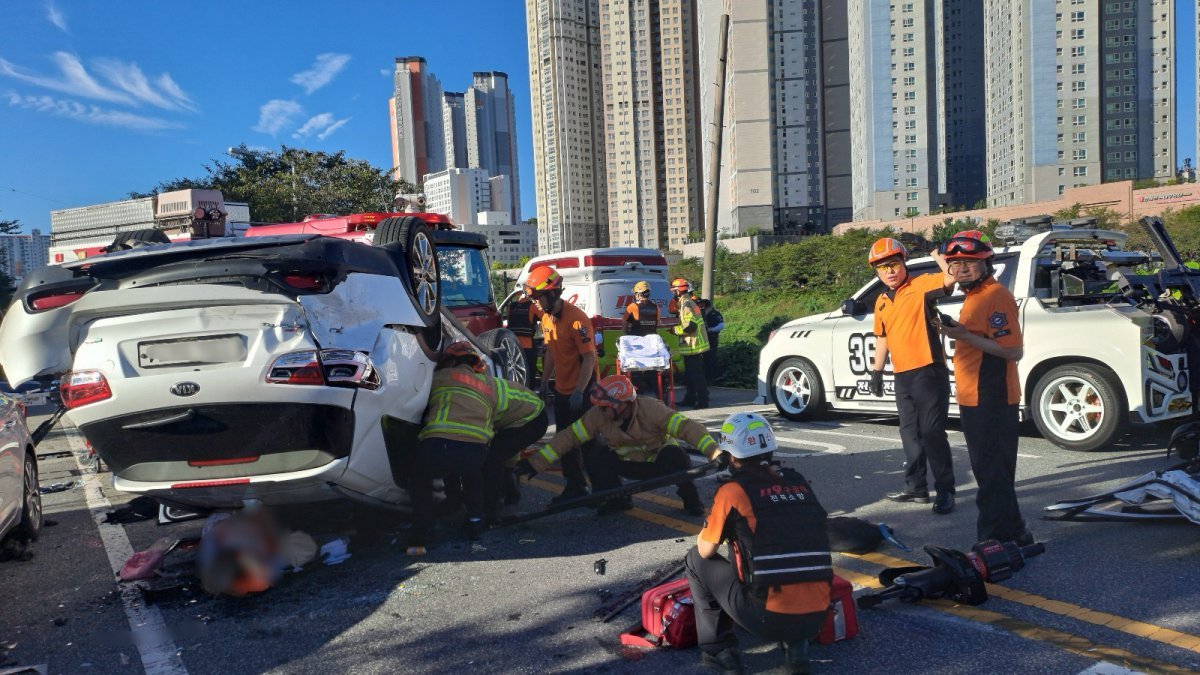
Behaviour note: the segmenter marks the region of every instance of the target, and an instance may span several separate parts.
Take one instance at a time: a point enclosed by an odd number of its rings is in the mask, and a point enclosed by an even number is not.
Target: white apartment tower
[[[394,81],[394,94],[389,100],[389,113],[391,126],[392,156],[395,177],[418,185],[425,174],[444,170],[446,165],[445,132],[443,126],[443,92],[440,82],[429,72],[424,57],[400,57],[395,59]]]
[[[425,209],[429,212],[447,215],[455,224],[464,227],[478,222],[478,213],[492,210],[492,205],[488,172],[484,169],[476,168],[450,168],[443,171],[424,176],[423,185],[426,196],[426,204]]]
[[[464,93],[465,117],[465,139],[468,167],[486,169],[490,177],[508,176],[506,184],[502,187],[508,191],[505,199],[512,223],[520,223],[518,154],[516,142],[516,128],[513,97],[508,85],[508,77],[506,73],[494,71],[490,72],[474,72],[472,86]]]
[[[608,245],[607,195],[605,173],[604,119],[600,61],[600,33],[598,0],[526,0],[537,209],[540,253]]]
[[[458,92],[445,92],[443,97],[442,110],[442,120],[446,161],[446,168],[465,168],[469,166],[467,147],[467,119],[464,93]]]
[[[851,70],[850,87],[855,220],[887,219],[925,213],[941,208],[971,208],[986,196],[985,167],[985,110],[977,91],[983,78],[983,14],[975,0],[851,0],[849,4],[849,60],[858,66]]]
[[[999,206],[1057,198],[1066,188],[1118,180],[1173,177],[1175,169],[1174,72],[1174,0],[985,0],[985,97],[987,105],[988,205]]]
[[[695,3],[688,0],[632,0],[600,3],[601,57],[605,125],[609,240],[612,245],[681,250],[690,232],[701,230],[702,175],[699,162],[695,35]]]

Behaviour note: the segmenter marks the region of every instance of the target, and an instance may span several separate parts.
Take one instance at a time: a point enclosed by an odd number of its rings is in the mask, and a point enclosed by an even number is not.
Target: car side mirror
[[[841,305],[841,311],[844,316],[854,316],[857,312],[858,304],[854,299],[848,298],[843,301]]]

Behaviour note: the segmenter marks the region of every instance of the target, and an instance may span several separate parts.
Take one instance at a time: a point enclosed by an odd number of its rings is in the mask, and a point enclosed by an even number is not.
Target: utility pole
[[[718,203],[723,127],[723,117],[725,105],[724,92],[726,72],[727,43],[730,18],[728,14],[722,14],[720,20],[720,30],[718,42],[717,75],[714,85],[713,120],[713,127],[710,139],[711,146],[706,174],[706,178],[709,188],[705,205],[705,243],[703,264],[702,298],[713,300],[716,238],[716,223]]]

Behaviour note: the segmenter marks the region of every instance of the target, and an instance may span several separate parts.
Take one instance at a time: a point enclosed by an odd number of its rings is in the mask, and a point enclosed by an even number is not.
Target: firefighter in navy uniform
[[[694,603],[698,641],[704,665],[730,672],[742,672],[734,623],[762,639],[782,643],[790,673],[809,673],[808,644],[823,625],[831,598],[832,562],[826,527],[826,514],[802,474],[770,462],[777,445],[771,426],[757,413],[736,413],[727,419],[721,429],[719,448],[728,458],[733,478],[718,489],[709,515],[694,547],[686,556],[685,565]],[[732,562],[718,553],[719,544],[729,540]]]
[[[516,335],[526,362],[527,372],[527,382],[521,383],[531,387],[537,387],[538,378],[537,369],[537,357],[533,341],[535,330],[535,324],[540,321],[541,314],[540,310],[530,297],[523,292],[507,306],[506,327]]]
[[[993,251],[986,235],[977,229],[958,233],[943,245],[950,271],[966,295],[956,325],[943,324],[939,326],[941,333],[954,339],[956,344],[954,359],[957,401],[972,468],[977,484],[977,540],[1014,541],[1022,545],[1033,543],[1034,539],[1021,515],[1015,491],[1015,474],[1019,436],[1018,405],[1022,396],[1016,363],[1023,355],[1023,340],[1014,295],[993,277]]]
[[[627,306],[624,317],[624,335],[644,336],[657,334],[659,315],[659,306],[650,299],[650,284],[645,281],[640,281],[632,287],[635,301]],[[640,395],[659,397],[658,379],[655,373],[648,371],[630,372],[630,378]]]
[[[895,399],[900,421],[899,430],[906,459],[905,490],[885,495],[891,501],[930,503],[927,481],[927,465],[933,476],[936,493],[932,509],[937,514],[950,513],[954,507],[955,480],[951,451],[945,430],[949,404],[949,375],[940,337],[931,319],[937,315],[932,303],[945,296],[954,282],[946,270],[945,262],[936,252],[932,255],[941,268],[940,272],[912,276],[906,267],[907,252],[900,242],[891,238],[880,238],[870,248],[868,262],[887,288],[876,299],[874,315],[875,352],[870,381],[870,393],[878,398],[884,395],[883,372],[890,353],[894,373]]]

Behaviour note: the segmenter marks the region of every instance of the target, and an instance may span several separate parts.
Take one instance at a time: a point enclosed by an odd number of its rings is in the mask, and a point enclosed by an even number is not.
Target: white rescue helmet
[[[775,451],[778,447],[775,435],[770,425],[764,417],[757,413],[739,412],[728,417],[722,426],[720,432],[719,449],[739,459],[744,459]]]

